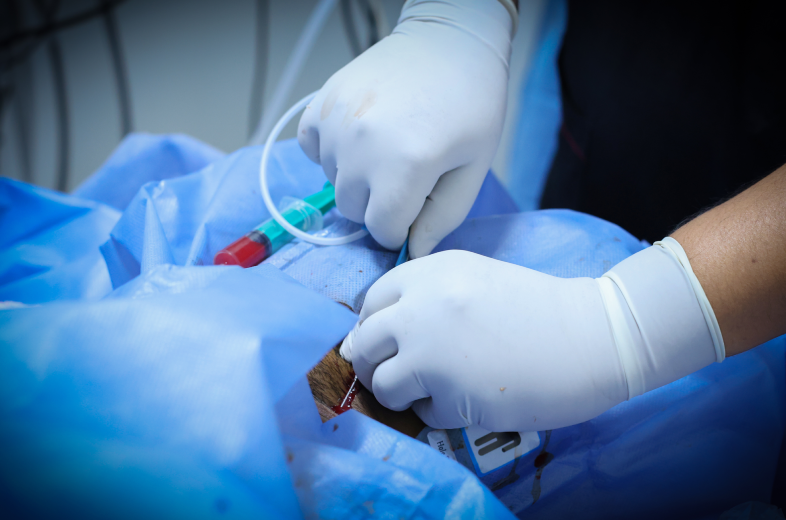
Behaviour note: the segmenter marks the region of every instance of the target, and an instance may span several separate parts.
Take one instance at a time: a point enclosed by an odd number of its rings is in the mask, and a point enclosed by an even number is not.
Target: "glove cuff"
[[[628,386],[629,399],[688,375],[716,361],[723,361],[724,353],[722,338],[711,308],[683,250],[674,239],[668,238],[626,259],[597,280]]]
[[[512,38],[518,24],[518,13],[510,0],[445,0],[438,2],[431,0],[406,0],[397,25],[410,21],[421,21],[452,26],[476,38],[496,54],[504,64],[505,68],[509,68]]]
[[[519,19],[519,13],[517,8],[513,1],[514,0],[498,0],[508,12],[511,18],[513,25],[511,35],[511,40],[515,36],[518,27]]]
[[[656,242],[652,245],[661,247],[673,257],[683,268],[690,282],[705,319],[706,323],[711,335],[716,356],[716,362],[721,363],[725,358],[725,345],[717,319],[713,309],[698,279],[693,271],[692,267],[686,253],[677,240],[671,237],[667,237],[660,241]]]

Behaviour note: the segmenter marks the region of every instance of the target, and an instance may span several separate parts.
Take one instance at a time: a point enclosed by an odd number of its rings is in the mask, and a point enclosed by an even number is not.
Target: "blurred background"
[[[247,145],[260,127],[265,133],[283,111],[309,92],[316,90],[335,72],[372,43],[388,34],[395,25],[404,0],[229,0],[220,2],[207,0],[0,0],[0,175],[63,191],[71,191],[98,168],[128,132],[186,133],[227,153]],[[522,81],[527,75],[546,1],[522,2],[519,30],[514,41],[506,128],[493,168],[502,181],[506,181]],[[295,137],[296,118],[282,134],[282,138]],[[314,39],[303,42],[303,30],[310,22]],[[300,67],[293,67],[291,58],[297,51],[304,57]]]

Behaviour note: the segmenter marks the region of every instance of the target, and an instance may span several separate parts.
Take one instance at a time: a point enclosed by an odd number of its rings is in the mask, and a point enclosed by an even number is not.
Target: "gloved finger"
[[[320,119],[319,115],[321,106],[321,96],[318,94],[312,102],[307,106],[300,119],[297,132],[298,140],[301,148],[309,159],[320,165],[320,142],[319,125]]]
[[[412,405],[412,409],[424,423],[433,428],[440,429],[453,429],[462,428],[470,425],[469,421],[458,413],[450,414],[446,414],[436,408],[432,397],[415,401]]]
[[[352,221],[358,223],[364,223],[364,219],[369,201],[370,191],[367,179],[356,170],[352,170],[342,169],[342,171],[337,173],[334,178],[335,194],[336,206],[343,216]],[[323,162],[323,169],[328,173]]]
[[[379,182],[371,187],[370,197],[365,215],[365,224],[370,233],[379,244],[388,249],[397,250],[401,248],[409,233],[409,229],[421,210],[428,194],[434,186],[411,182],[399,182],[395,184],[384,182]],[[418,177],[428,178],[427,173],[410,173],[400,172],[398,176],[399,180]],[[387,180],[395,176],[376,176]]]
[[[347,336],[343,340],[339,350],[339,355],[345,360],[350,363],[352,363],[352,347],[354,339],[361,324],[360,320],[358,320],[353,328]]]
[[[336,139],[339,137],[328,128],[321,127],[319,137],[319,144],[320,150],[319,155],[320,163],[327,179],[335,186],[337,186],[337,168]]]
[[[352,362],[355,373],[366,388],[373,388],[373,375],[378,365],[396,355],[398,351],[398,345],[394,333],[397,314],[396,306],[391,306],[371,316],[366,320],[359,327],[352,343]]]
[[[409,253],[411,258],[419,258],[429,254],[438,243],[461,224],[469,212],[480,190],[487,171],[485,164],[476,163],[463,166],[446,173],[440,177],[413,223],[409,233]]]
[[[376,281],[367,292],[359,317],[361,322],[396,303],[400,300],[403,293],[403,287],[413,270],[413,265],[406,263],[392,269]]]
[[[429,397],[429,393],[422,386],[412,366],[404,356],[399,354],[378,365],[373,375],[372,391],[378,401],[384,406],[395,411],[402,411],[410,407],[414,401]]]

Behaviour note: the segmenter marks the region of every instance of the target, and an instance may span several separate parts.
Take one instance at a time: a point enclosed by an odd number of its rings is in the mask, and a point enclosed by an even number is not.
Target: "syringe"
[[[214,258],[214,265],[239,265],[245,268],[259,264],[295,237],[285,231],[273,218],[264,221],[248,234],[228,246],[216,254]],[[281,212],[284,219],[298,229],[304,231],[319,230],[322,226],[322,216],[335,206],[335,189],[330,183],[326,183],[322,191],[309,196],[302,200],[295,199]]]

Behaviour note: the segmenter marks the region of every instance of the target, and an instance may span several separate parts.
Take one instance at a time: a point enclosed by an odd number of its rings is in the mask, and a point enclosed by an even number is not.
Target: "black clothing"
[[[732,2],[703,1],[577,0],[569,1],[568,22],[559,61],[564,116],[559,146],[541,201],[542,208],[567,207],[595,215],[618,224],[640,238],[655,241],[669,234],[682,220],[726,198],[786,163],[786,2],[748,0]]]

